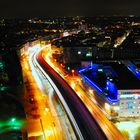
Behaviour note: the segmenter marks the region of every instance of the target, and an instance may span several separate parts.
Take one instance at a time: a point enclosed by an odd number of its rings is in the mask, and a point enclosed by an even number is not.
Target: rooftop
[[[116,62],[110,62],[108,63],[103,63],[93,64],[95,65],[91,67],[93,68],[88,68],[82,71],[82,73],[85,77],[86,76],[96,83],[101,89],[104,89],[106,85],[106,81],[109,77],[111,81],[115,83],[118,89],[122,90],[133,89],[140,89],[140,80],[127,68],[124,64]]]
[[[127,68],[124,64],[114,63],[109,63],[110,66],[116,71],[117,75],[117,80],[115,80],[116,86],[117,84],[118,89],[140,89],[140,80]]]

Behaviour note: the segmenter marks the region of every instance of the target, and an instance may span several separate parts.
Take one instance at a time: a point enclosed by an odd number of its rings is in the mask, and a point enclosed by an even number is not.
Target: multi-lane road
[[[37,57],[37,61],[36,62],[38,66],[47,77],[47,78],[49,77],[55,86],[56,89],[61,95],[58,96],[61,98],[61,101],[70,119],[76,134],[78,139],[85,139],[89,140],[98,139],[102,140],[103,139],[107,139],[106,135],[104,133],[90,113],[86,107],[73,90],[61,77],[53,68],[49,66],[43,58],[41,52],[39,52],[36,57]],[[67,109],[68,107],[71,114],[71,116],[69,113]],[[65,105],[64,103],[65,101]]]
[[[56,117],[52,116],[53,119],[54,117],[54,121],[56,124],[56,130],[60,133],[59,137],[54,136],[57,134],[53,134],[52,138],[55,139],[70,139],[91,140],[97,139],[101,140],[108,139],[112,140],[116,140],[117,135],[120,140],[126,139],[122,136],[122,135],[107,118],[95,103],[93,103],[91,99],[87,96],[85,90],[84,92],[80,86],[80,85],[75,86],[76,88],[71,87],[71,82],[69,82],[68,77],[64,79],[65,71],[62,70],[59,74],[58,69],[58,67],[52,67],[51,63],[53,62],[52,61],[48,59],[51,54],[50,49],[46,49],[46,47],[42,47],[44,48],[37,49],[39,50],[33,54],[31,58],[30,64],[32,68],[32,72],[36,71],[38,76],[37,80],[35,75],[36,82],[38,82],[40,78],[40,82],[38,84],[41,91],[44,95],[42,96],[46,96],[45,93],[47,93],[47,99],[45,100],[49,100],[49,104],[50,106],[48,110],[54,113],[51,114],[58,114],[62,117]],[[44,50],[48,52],[46,54],[44,57]],[[61,131],[62,135],[65,134],[65,137],[61,137]],[[45,122],[39,122],[43,124]],[[48,60],[47,62],[46,57]],[[46,118],[45,121],[47,121]],[[63,114],[62,116],[60,115]],[[46,128],[45,131],[46,133]],[[64,131],[63,133],[62,130]]]
[[[53,82],[60,92],[67,104],[70,109],[75,120],[84,139],[106,139],[115,140],[117,136],[120,139],[126,139],[126,138],[122,136],[121,132],[114,126],[112,122],[110,122],[101,110],[97,105],[98,104],[93,103],[92,100],[87,97],[86,93],[79,88],[80,86],[77,84],[75,92],[70,86],[70,84],[68,85],[69,82],[68,77],[64,80],[62,77],[65,75],[62,75],[63,71],[59,72],[61,73],[59,74],[57,67],[52,67],[52,65],[51,65],[53,62],[47,58],[48,59],[47,63],[44,56],[42,56],[42,52],[40,50],[36,56],[39,67],[46,73]],[[51,49],[47,49],[49,55],[45,55],[48,57],[50,56],[51,52],[48,51]],[[80,95],[76,94],[76,91],[80,92]],[[76,111],[76,116],[75,114]],[[82,119],[82,124],[81,122]],[[80,116],[80,120],[79,118]]]

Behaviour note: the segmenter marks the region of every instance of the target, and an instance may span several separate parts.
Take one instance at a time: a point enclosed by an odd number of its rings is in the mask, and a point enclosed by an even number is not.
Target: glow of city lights
[[[36,51],[40,48],[40,44],[37,44],[33,46],[28,48],[28,52],[30,53],[34,53]]]
[[[72,74],[73,73],[76,71],[72,70]]]
[[[90,68],[84,68],[79,70],[79,73],[82,74],[82,72],[87,71],[92,69],[92,67],[88,67]]]
[[[139,126],[140,125],[134,122],[128,121],[130,122],[122,122],[116,123],[117,127],[121,130],[126,130],[127,129],[129,131],[134,131],[134,133]]]
[[[71,120],[72,123],[80,138],[81,139],[83,139],[83,137],[78,126],[77,125],[75,120],[68,107],[64,99],[56,85],[55,85],[53,81],[49,76],[49,75],[46,74],[46,73],[39,64],[37,60],[37,54],[45,48],[46,47],[42,47],[41,49],[36,52],[34,59],[37,66],[48,80],[56,92],[63,105],[64,106],[66,111],[68,115]]]
[[[139,129],[140,123],[136,122],[129,121],[125,122],[120,122],[116,123],[116,125],[119,130],[123,132],[123,131],[127,131],[129,135],[129,138],[133,140],[135,139],[135,135],[138,134],[139,134]]]
[[[91,89],[88,90],[90,94],[93,94],[93,90]]]
[[[95,83],[92,81],[86,76],[82,74],[82,72],[83,72],[93,69],[93,65],[92,67],[86,68],[79,70],[79,72],[82,76],[83,75],[84,79],[92,86],[101,93],[103,93],[103,90],[100,88],[102,87],[100,87]],[[109,97],[107,97],[108,101],[112,102],[110,103],[117,102],[118,102],[118,98],[116,99],[112,99]],[[108,84],[109,84],[109,83],[108,82]]]
[[[82,97],[82,94],[81,93],[77,91],[76,94],[80,97]]]
[[[45,111],[48,112],[50,110],[47,108],[45,108]]]
[[[78,51],[79,56],[81,53],[81,51]]]
[[[64,32],[63,34],[63,38],[64,37],[71,35],[67,32]]]
[[[47,136],[53,135],[53,131],[48,129],[45,131],[45,134],[47,134]]]
[[[70,67],[67,67],[68,70],[70,70]]]
[[[16,120],[16,118],[12,118],[11,121],[11,122],[15,122]]]
[[[51,43],[50,43],[45,46],[47,48],[51,48]]]
[[[119,106],[115,106],[112,108],[116,111],[117,111],[121,108]]]
[[[105,108],[108,112],[110,109],[110,105],[107,103],[105,103]]]
[[[75,85],[74,81],[71,81],[71,87],[74,89],[76,85]]]
[[[36,71],[36,69],[33,64],[32,57],[34,56],[33,53],[30,57],[29,62],[32,72],[33,75],[37,83],[41,90],[42,86],[41,80],[40,80]]]
[[[92,81],[87,77],[85,76],[83,77],[95,88],[101,93],[103,93],[103,90]]]
[[[108,101],[112,102],[110,103],[118,102],[118,99],[112,99],[109,97],[107,97]]]

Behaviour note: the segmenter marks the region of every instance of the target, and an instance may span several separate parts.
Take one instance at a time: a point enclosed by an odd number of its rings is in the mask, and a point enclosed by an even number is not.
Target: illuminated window
[[[92,52],[88,52],[86,55],[87,57],[91,57],[92,56]]]
[[[81,51],[78,51],[79,56],[81,53]]]
[[[129,101],[128,104],[128,109],[133,109],[133,102]]]

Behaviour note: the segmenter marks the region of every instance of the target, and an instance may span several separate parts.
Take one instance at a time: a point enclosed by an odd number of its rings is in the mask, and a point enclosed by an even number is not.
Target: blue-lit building
[[[130,61],[126,61],[128,62],[124,62],[124,63],[133,74],[139,79],[140,79],[140,61],[132,61],[134,62]]]
[[[94,89],[99,92],[95,92],[96,99],[100,106],[109,114],[111,118],[122,117],[140,117],[140,110],[139,112],[140,106],[140,80],[124,65],[125,64],[112,62],[113,63],[103,63],[93,64],[92,67],[80,70],[79,72],[82,77],[84,82],[90,87]]]

